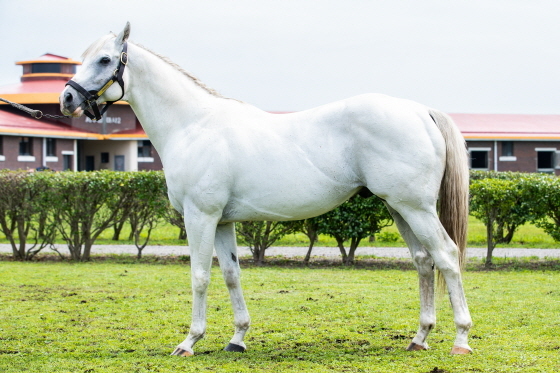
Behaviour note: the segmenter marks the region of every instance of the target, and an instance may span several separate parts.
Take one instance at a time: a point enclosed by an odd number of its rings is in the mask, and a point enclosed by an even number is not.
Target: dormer
[[[22,82],[28,81],[45,80],[62,80],[66,81],[72,78],[76,72],[76,66],[82,64],[79,62],[65,57],[47,53],[40,57],[34,60],[16,62],[16,65],[23,65],[23,74],[21,78]]]

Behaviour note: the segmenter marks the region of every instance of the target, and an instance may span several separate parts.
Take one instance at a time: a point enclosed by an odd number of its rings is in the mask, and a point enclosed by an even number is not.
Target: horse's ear
[[[123,44],[128,38],[130,34],[130,24],[131,23],[127,22],[124,29],[120,32],[116,39],[116,43],[121,44]]]

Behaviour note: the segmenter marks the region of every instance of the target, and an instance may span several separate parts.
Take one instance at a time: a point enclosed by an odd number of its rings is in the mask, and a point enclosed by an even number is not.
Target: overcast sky
[[[22,67],[13,65],[17,61],[32,59],[48,52],[80,60],[81,54],[90,43],[110,31],[119,32],[129,20],[132,26],[131,39],[169,58],[225,96],[235,98],[269,111],[298,111],[366,92],[377,92],[414,100],[451,113],[493,113],[560,114],[560,0],[267,0],[159,0],[155,1],[141,0],[0,0],[0,30],[2,50],[0,56],[0,86],[18,83]]]

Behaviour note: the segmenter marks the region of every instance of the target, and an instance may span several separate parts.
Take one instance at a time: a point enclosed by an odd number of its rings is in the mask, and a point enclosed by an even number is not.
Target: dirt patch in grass
[[[272,267],[289,268],[306,268],[315,269],[330,268],[376,270],[397,270],[414,271],[415,267],[410,259],[379,258],[373,257],[358,257],[353,265],[343,265],[340,258],[324,257],[315,257],[307,265],[303,261],[303,257],[268,256],[263,264],[258,265],[249,257],[240,257],[239,261],[242,268],[259,267],[268,268]],[[466,271],[521,271],[525,270],[534,271],[560,271],[560,259],[541,259],[533,258],[495,258],[493,266],[489,268],[485,267],[483,260],[479,259],[470,259],[466,265]],[[92,255],[92,262],[107,262],[133,264],[138,263],[160,265],[190,265],[190,256],[165,256],[147,255],[139,260],[134,255],[126,254],[118,255],[112,254],[110,255]],[[33,258],[33,262],[72,262],[67,258],[62,258],[56,254],[46,253]],[[2,253],[0,257],[0,261],[14,261],[11,255]],[[219,264],[214,257],[214,266]]]

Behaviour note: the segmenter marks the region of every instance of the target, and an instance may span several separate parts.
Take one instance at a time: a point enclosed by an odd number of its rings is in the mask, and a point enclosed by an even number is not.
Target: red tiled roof
[[[0,134],[16,136],[42,136],[64,138],[89,139],[101,139],[103,136],[96,133],[75,129],[67,125],[62,124],[43,119],[39,120],[34,119],[29,116],[20,115],[0,110]]]
[[[545,140],[560,140],[560,115],[533,115],[511,114],[449,114],[458,126],[466,140],[470,140]]]
[[[46,53],[35,60],[42,61],[52,61],[61,62],[66,61],[66,62],[70,61],[77,64],[81,64],[77,61],[74,61],[67,57],[62,56],[49,53]],[[21,63],[26,61],[21,61],[23,62],[18,62]]]

